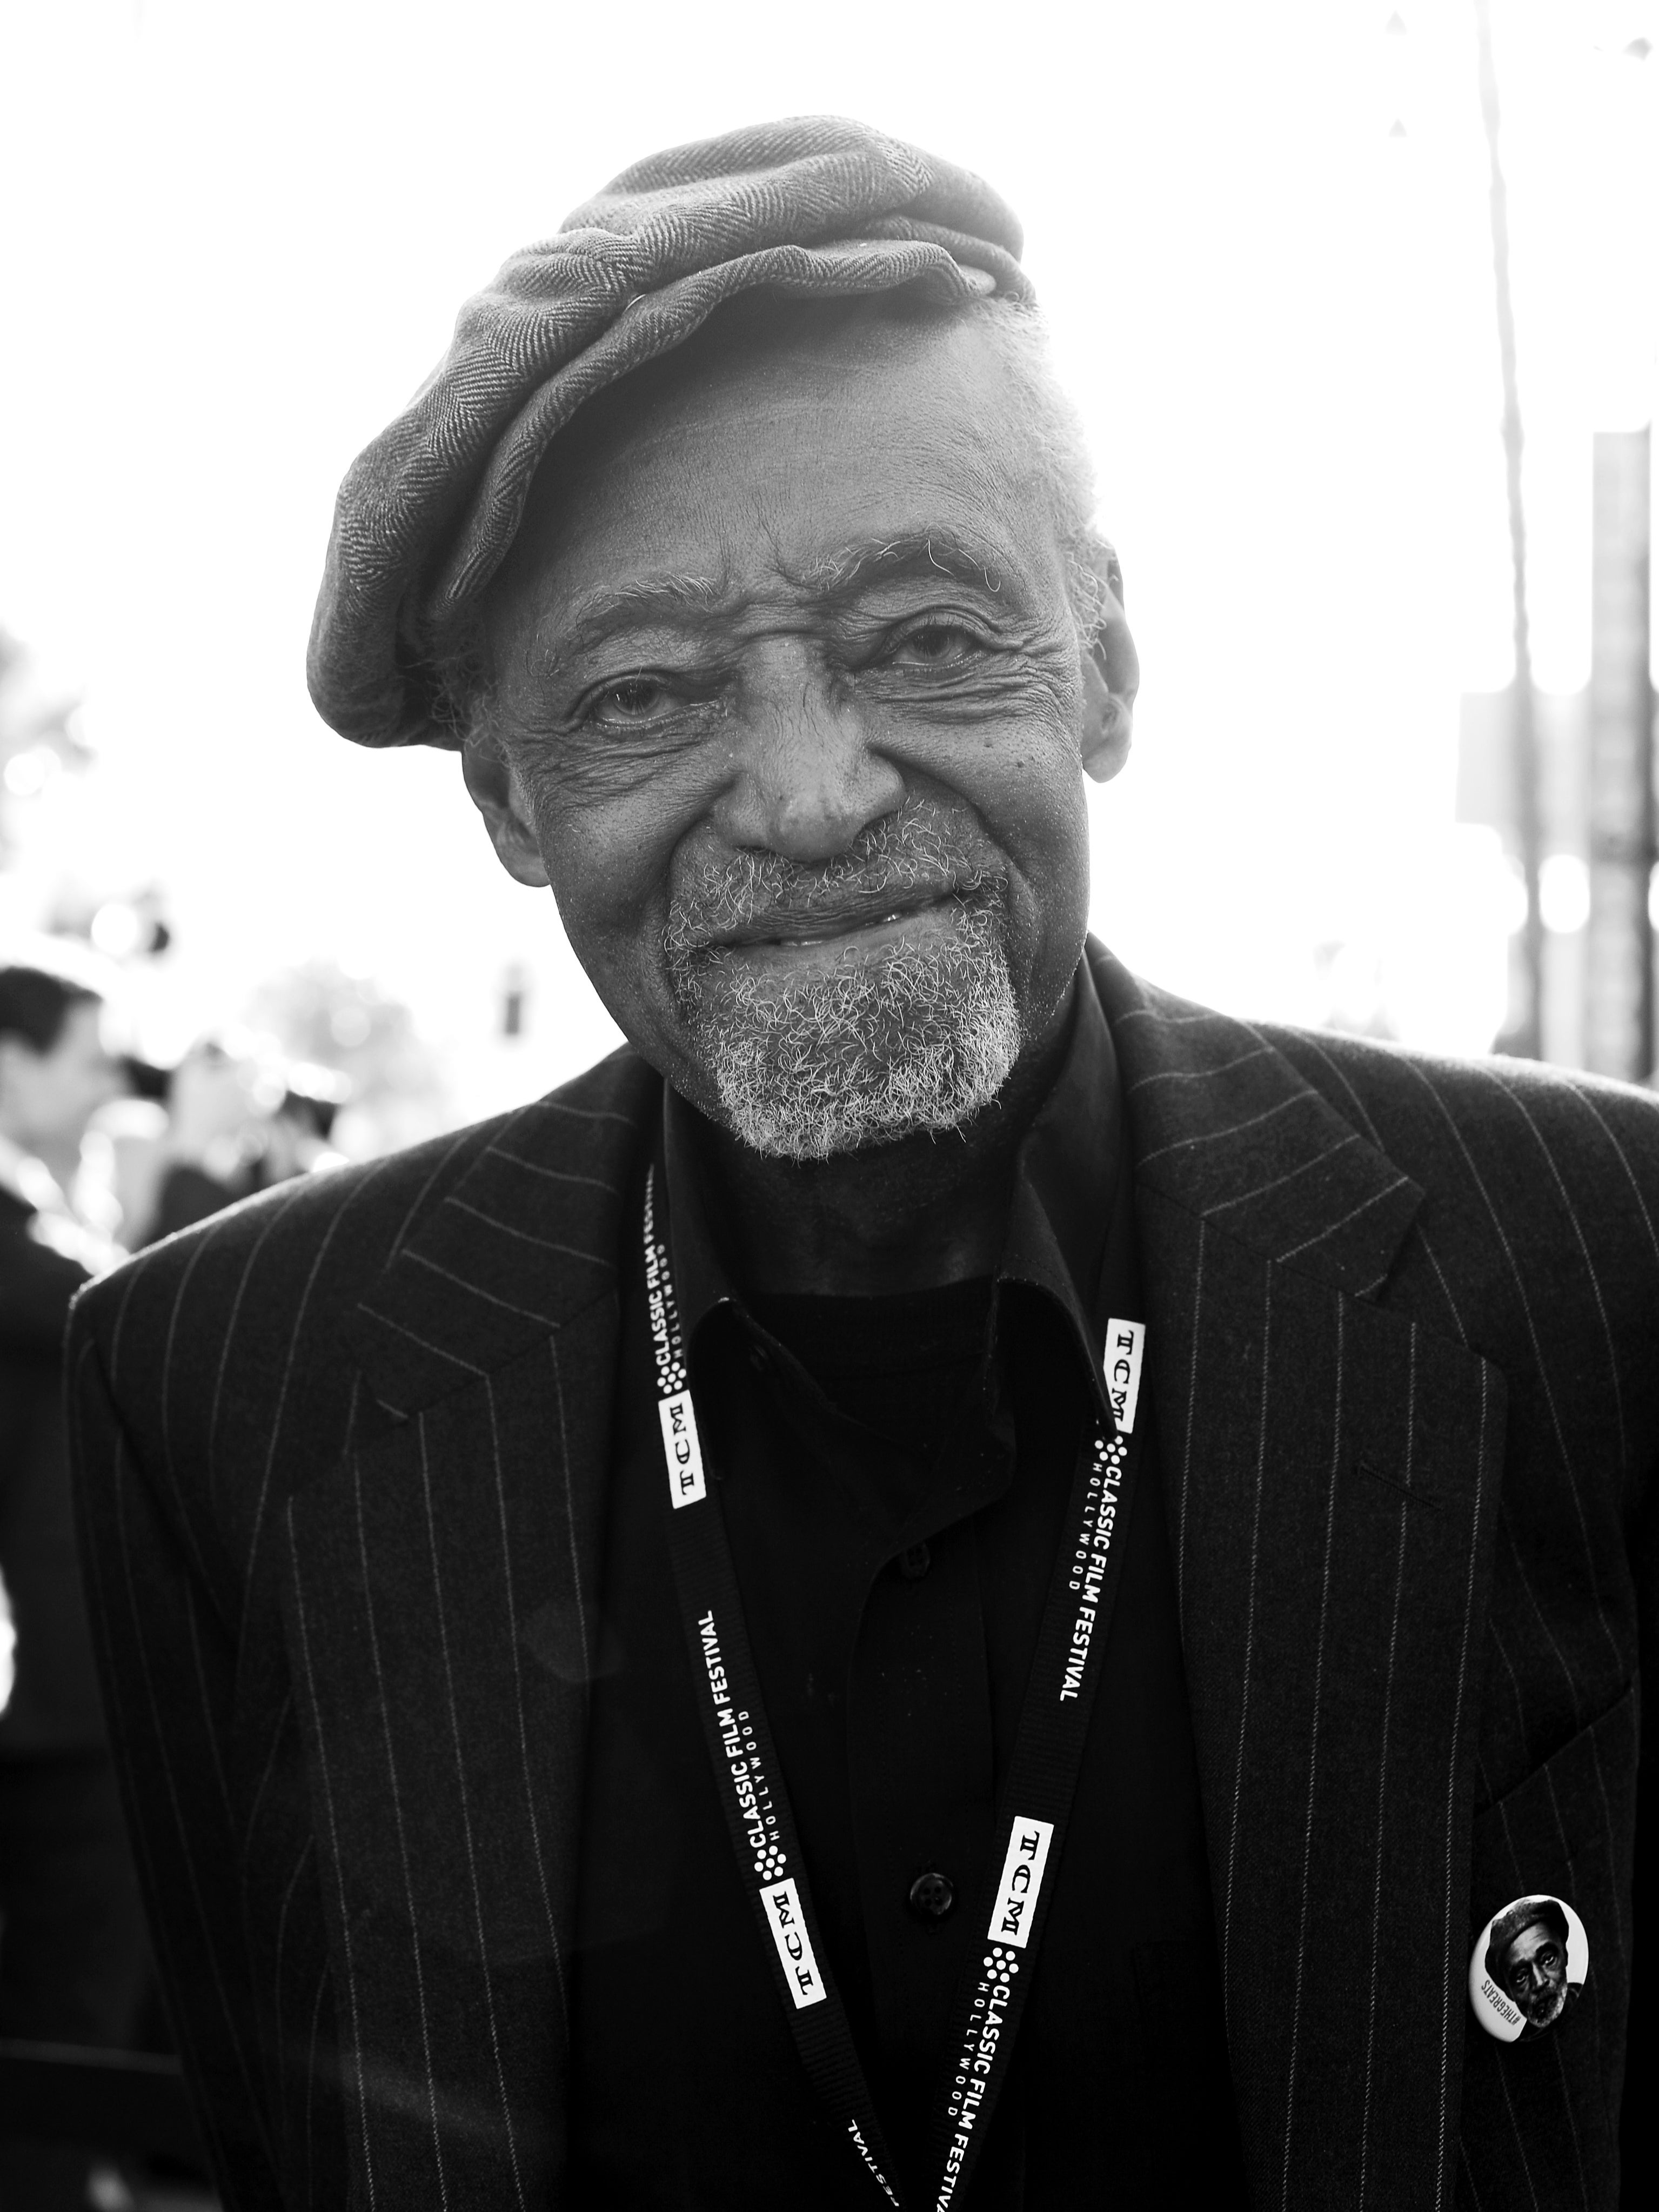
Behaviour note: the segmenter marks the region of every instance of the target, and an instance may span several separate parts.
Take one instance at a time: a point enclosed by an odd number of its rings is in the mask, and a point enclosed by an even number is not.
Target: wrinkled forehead
[[[584,410],[550,452],[538,477],[520,535],[492,597],[501,608],[552,588],[560,601],[656,575],[712,597],[763,568],[805,588],[835,589],[890,552],[892,566],[934,538],[944,557],[994,583],[1012,561],[1052,570],[1046,583],[1061,594],[1062,572],[1040,455],[1003,348],[986,315],[902,315],[883,301],[735,307],[696,342],[617,384]]]

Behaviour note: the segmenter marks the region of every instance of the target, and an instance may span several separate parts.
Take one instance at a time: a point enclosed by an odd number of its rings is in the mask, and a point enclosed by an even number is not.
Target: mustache
[[[768,851],[742,850],[719,865],[697,870],[675,890],[662,939],[669,962],[678,967],[734,933],[757,931],[775,921],[855,912],[897,896],[920,904],[950,896],[970,905],[988,903],[1001,889],[1002,872],[948,836],[930,809],[914,801],[867,827],[845,852],[822,864],[806,864]]]

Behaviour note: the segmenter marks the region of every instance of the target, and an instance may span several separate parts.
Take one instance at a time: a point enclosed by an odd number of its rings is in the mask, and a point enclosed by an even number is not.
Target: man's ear
[[[516,881],[533,888],[548,888],[550,882],[532,827],[520,805],[507,757],[495,735],[485,732],[471,736],[462,744],[462,772],[468,793],[480,812],[501,864]]]
[[[1096,541],[1091,562],[1102,586],[1102,606],[1094,632],[1085,643],[1083,657],[1084,714],[1081,754],[1085,771],[1097,781],[1107,782],[1119,772],[1127,758],[1133,735],[1133,710],[1139,684],[1139,660],[1125,614],[1121,570],[1115,550],[1103,541]]]

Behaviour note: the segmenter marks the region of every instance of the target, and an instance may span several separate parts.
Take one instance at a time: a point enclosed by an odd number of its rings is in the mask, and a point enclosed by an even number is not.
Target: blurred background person
[[[125,1136],[118,1142],[116,1185],[122,1212],[124,1243],[135,1250],[220,1211],[251,1190],[246,1171],[250,1135],[271,1099],[252,1054],[213,1035],[201,1037],[171,1071],[133,1064],[135,1090],[158,1101],[166,1118],[154,1134]]]
[[[262,1128],[260,1151],[250,1167],[255,1188],[264,1188],[301,1174],[319,1172],[345,1164],[345,1156],[331,1143],[337,1112],[349,1096],[349,1085],[330,1071],[319,1067],[295,1066],[289,1071],[287,1087],[277,1106]]]
[[[144,1984],[147,1955],[143,1922],[111,1765],[77,1571],[61,1407],[61,1346],[70,1303],[81,1285],[116,1255],[105,1233],[76,1204],[82,1141],[92,1117],[124,1087],[124,1073],[105,1043],[102,1002],[87,988],[39,969],[0,967],[0,1567],[15,1626],[15,1685],[0,1724],[0,2038],[116,2048],[128,2041]],[[7,2212],[52,2212],[87,2203],[88,2154],[56,2146],[0,2142],[0,2203]]]
[[[335,1119],[351,1087],[331,1069],[286,1063],[234,1035],[204,1036],[170,1072],[133,1060],[127,1064],[134,1092],[159,1104],[166,1119],[155,1129],[128,1125],[114,1133],[114,1183],[125,1248],[134,1251],[216,1213],[234,1202],[292,1176],[340,1164],[343,1156],[330,1145]]]

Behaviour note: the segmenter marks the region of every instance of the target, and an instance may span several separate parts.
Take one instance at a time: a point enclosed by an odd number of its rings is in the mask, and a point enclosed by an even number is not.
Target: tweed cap
[[[581,403],[627,373],[684,343],[724,301],[761,286],[801,296],[856,295],[908,288],[944,307],[998,290],[1021,300],[1031,295],[1018,263],[1022,232],[1010,209],[976,176],[853,120],[807,117],[760,125],[658,154],[633,166],[569,216],[558,234],[513,256],[488,288],[462,307],[447,354],[403,413],[352,464],[339,494],[308,653],[308,682],[319,714],[341,734],[368,746],[457,742],[439,715],[433,654],[501,565],[518,531],[537,465]]]

